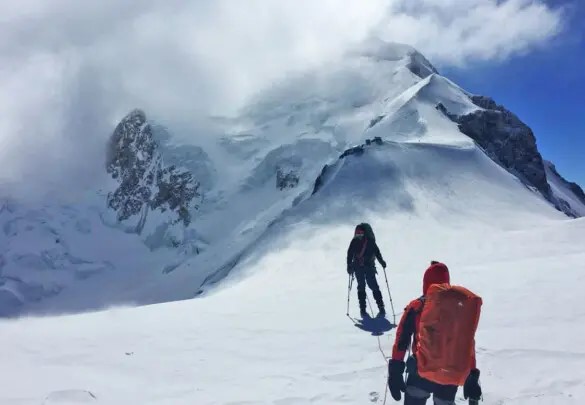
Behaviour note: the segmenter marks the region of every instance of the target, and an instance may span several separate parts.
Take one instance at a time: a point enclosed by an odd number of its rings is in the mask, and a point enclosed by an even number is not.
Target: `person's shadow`
[[[380,336],[397,326],[384,317],[380,316],[373,318],[369,315],[367,315],[360,319],[351,318],[355,326],[360,329],[364,331],[369,332],[374,336]]]

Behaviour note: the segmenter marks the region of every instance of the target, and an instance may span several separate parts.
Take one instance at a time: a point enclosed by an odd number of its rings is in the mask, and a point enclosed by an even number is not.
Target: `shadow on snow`
[[[356,327],[364,331],[369,332],[374,336],[380,336],[396,327],[396,325],[392,323],[387,319],[385,317],[379,316],[373,318],[369,315],[365,316],[361,319],[354,318],[348,315]]]

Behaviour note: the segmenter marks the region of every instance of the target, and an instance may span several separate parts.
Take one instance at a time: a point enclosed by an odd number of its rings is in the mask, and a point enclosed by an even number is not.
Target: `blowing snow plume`
[[[369,40],[362,51],[353,49],[334,67],[312,69],[283,81],[254,97],[238,117],[216,122],[224,131],[192,132],[149,117],[147,111],[134,110],[122,119],[102,146],[108,151],[102,162],[103,182],[72,204],[49,201],[40,206],[7,201],[2,212],[4,231],[2,278],[4,293],[10,303],[10,314],[31,311],[76,311],[116,304],[145,304],[186,299],[201,295],[230,274],[240,274],[241,263],[264,253],[264,242],[288,229],[286,224],[308,221],[320,226],[381,213],[457,223],[468,217],[507,228],[521,226],[528,218],[578,216],[584,208],[576,188],[555,178],[551,184],[530,129],[511,113],[487,98],[470,94],[442,76],[424,56],[410,46]],[[529,211],[513,222],[505,212],[523,207]]]
[[[485,299],[476,344],[484,397],[489,403],[581,403],[584,360],[578,351],[581,333],[565,333],[549,339],[551,330],[579,329],[584,225],[585,204],[581,188],[567,181],[539,153],[537,136],[515,114],[486,97],[471,94],[441,75],[442,66],[509,56],[547,42],[557,31],[562,14],[538,1],[373,1],[366,4],[299,1],[291,5],[263,2],[149,2],[134,3],[109,0],[93,4],[63,1],[49,3],[30,1],[13,6],[4,1],[0,50],[9,72],[1,81],[0,111],[11,119],[0,119],[8,177],[23,189],[4,193],[0,201],[0,308],[1,316],[40,315],[0,322],[0,371],[5,382],[0,402],[29,404],[74,402],[161,403],[378,403],[386,394],[387,361],[395,331],[389,321],[357,327],[345,314],[356,317],[360,297],[348,285],[345,253],[357,223],[372,223],[387,266],[389,289],[380,289],[386,304],[391,296],[398,309],[421,292],[423,273],[432,259],[448,263],[453,283],[465,285]],[[245,350],[230,350],[232,341],[245,342]],[[200,117],[219,112],[231,116],[208,120]],[[392,42],[374,40],[386,31]],[[399,45],[396,39],[422,46]]]
[[[8,169],[2,173],[3,181],[18,189],[19,195],[51,193],[53,198],[70,193],[72,199],[78,198],[76,187],[93,188],[102,156],[101,145],[117,122],[131,110],[141,107],[152,117],[174,122],[192,122],[208,115],[234,115],[256,93],[293,73],[299,73],[318,66],[334,66],[345,51],[371,36],[411,44],[441,65],[462,65],[470,61],[506,58],[545,44],[557,35],[564,17],[562,9],[553,8],[542,2],[479,0],[439,4],[433,1],[375,0],[362,4],[329,0],[317,2],[305,0],[287,4],[257,0],[240,4],[222,0],[207,4],[199,1],[142,1],[138,7],[134,2],[108,0],[81,4],[73,0],[59,0],[50,4],[39,0],[1,2],[0,9],[4,21],[0,30],[0,56],[3,68],[0,78],[0,157]]]

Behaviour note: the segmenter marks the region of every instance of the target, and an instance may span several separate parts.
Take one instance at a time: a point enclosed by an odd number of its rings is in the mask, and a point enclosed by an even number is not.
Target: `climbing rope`
[[[378,348],[382,356],[384,362],[384,366],[386,370],[385,377],[384,398],[383,404],[385,405],[386,403],[388,387],[388,368],[387,363],[388,365],[388,359],[383,350],[381,342],[380,336],[376,336],[378,344]],[[370,312],[370,314],[373,318],[373,311],[372,306],[370,300],[368,296],[366,296],[368,305]]]
[[[388,361],[389,357],[386,356],[382,347],[380,336],[376,336],[378,345],[378,349],[382,356],[384,362],[384,366],[386,371],[385,375],[385,379],[384,396],[383,405],[385,405],[387,400],[388,384]],[[366,295],[370,315],[373,319],[374,312],[368,295]],[[402,316],[403,312],[396,314],[394,313],[394,309],[392,304],[392,309],[394,320],[394,326],[396,326],[396,316]],[[348,318],[354,322],[357,320],[353,318],[349,315],[349,304],[348,306],[348,312],[347,314]],[[349,301],[349,293],[348,295],[348,303]],[[348,288],[351,289],[351,287]]]

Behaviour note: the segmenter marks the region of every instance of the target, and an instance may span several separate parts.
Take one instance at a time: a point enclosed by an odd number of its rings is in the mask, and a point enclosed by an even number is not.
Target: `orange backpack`
[[[472,367],[475,349],[475,334],[479,321],[482,299],[472,292],[460,286],[452,286],[448,284],[434,284],[429,287],[425,299],[425,303],[421,314],[417,338],[417,349],[416,353],[418,374],[424,378],[442,385],[452,385],[463,386],[466,379]]]

